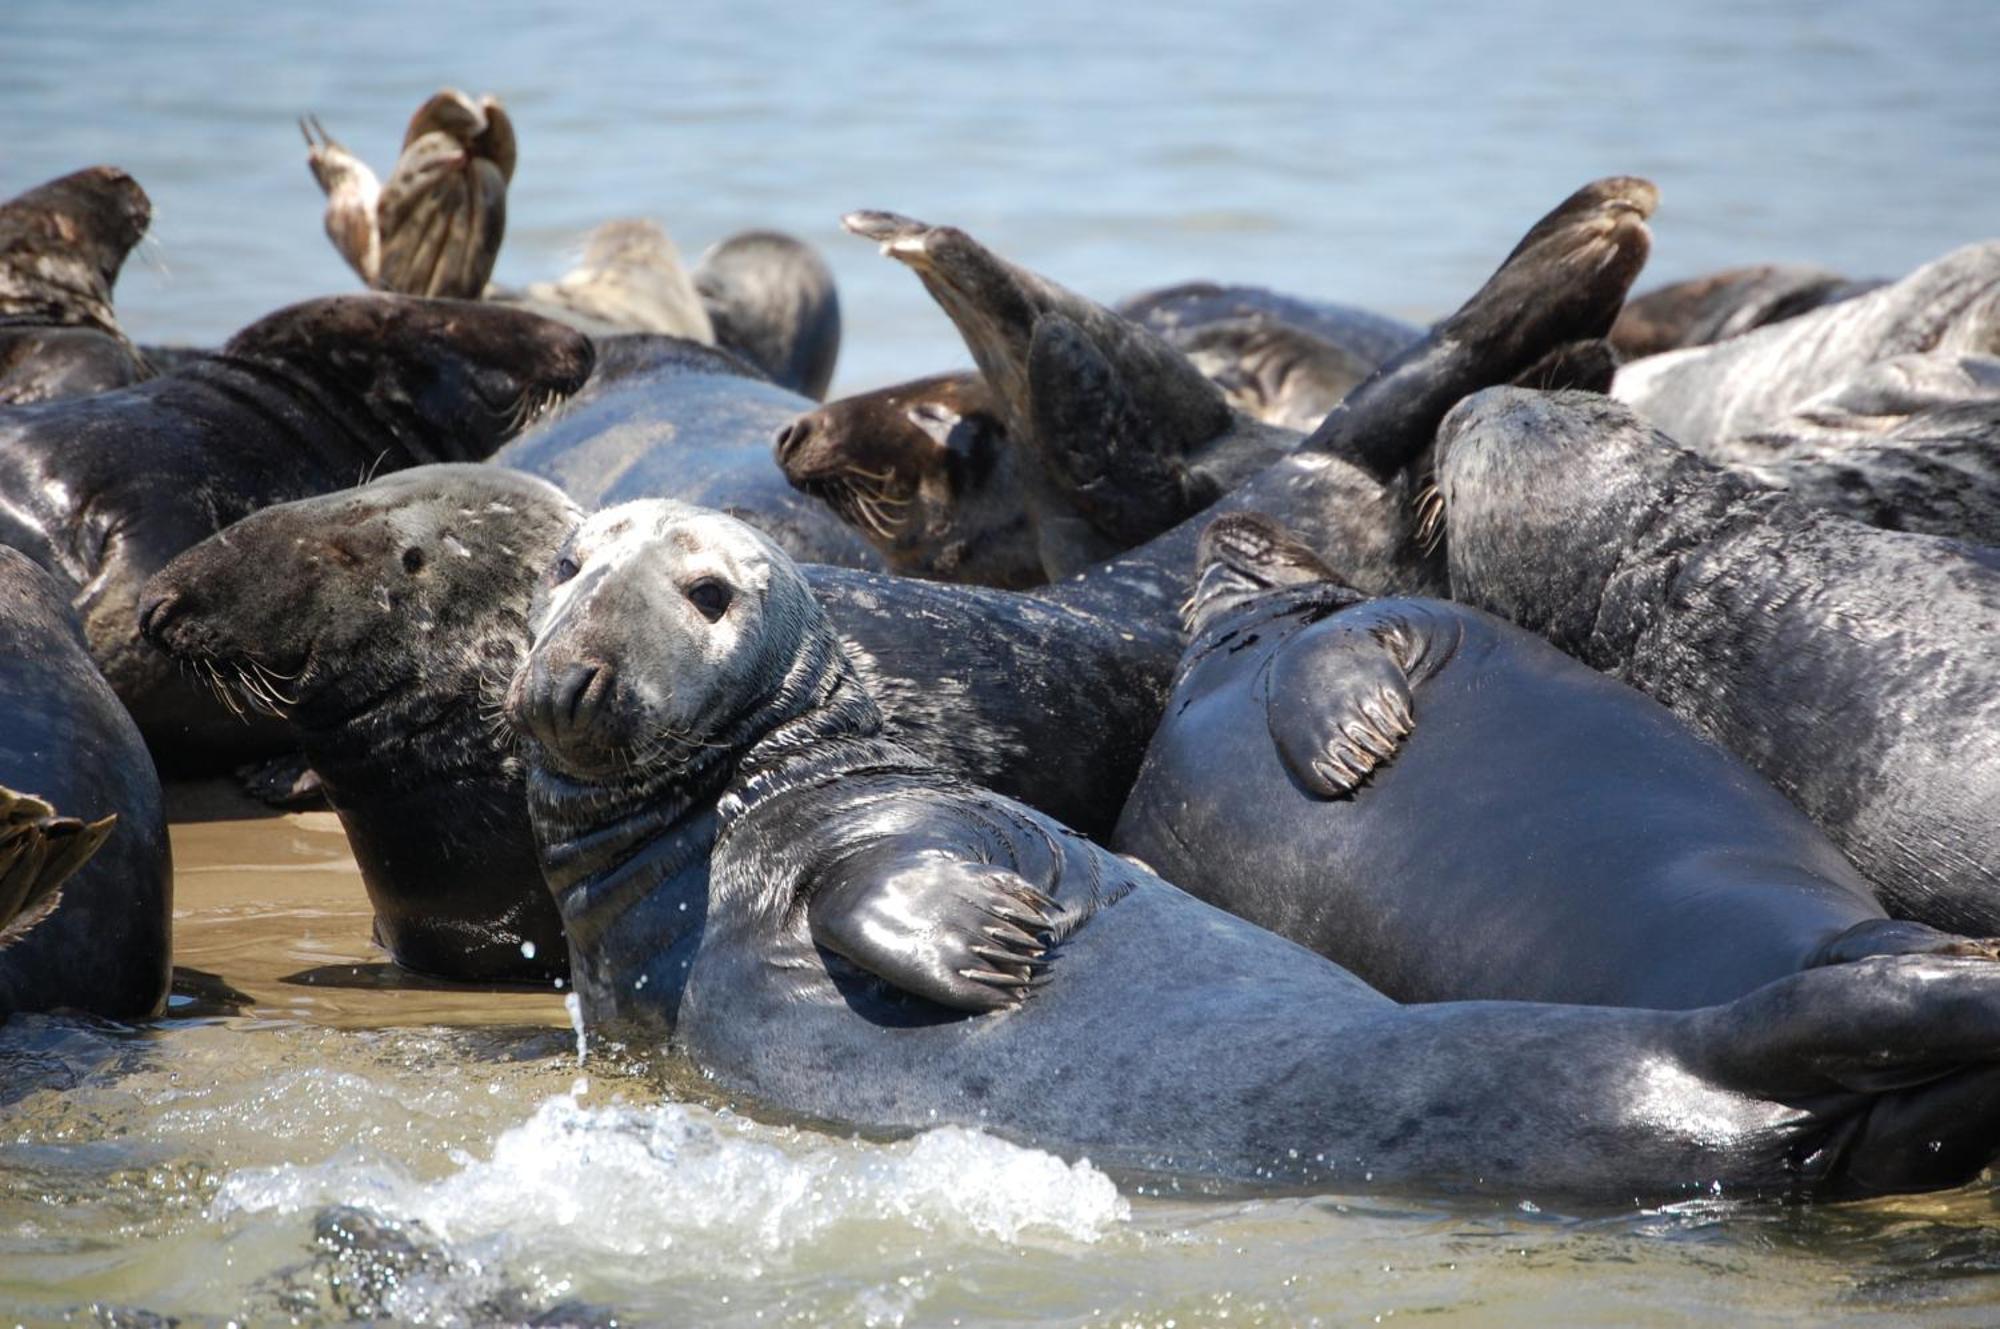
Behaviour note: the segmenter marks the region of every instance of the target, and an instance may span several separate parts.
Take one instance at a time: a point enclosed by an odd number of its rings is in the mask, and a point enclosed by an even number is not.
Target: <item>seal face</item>
[[[525,817],[520,768],[493,713],[527,643],[526,609],[543,568],[582,515],[553,485],[503,468],[465,464],[416,467],[347,491],[263,509],[181,554],[145,584],[139,615],[147,641],[229,691],[244,709],[276,716],[305,756],[343,822],[376,912],[376,936],[404,968],[458,980],[543,979],[564,974],[567,960],[560,924],[539,869]]]
[[[530,736],[530,798],[547,874],[565,915],[585,1022],[628,1038],[669,1039],[725,1088],[787,1113],[879,1131],[970,1124],[1117,1167],[1285,1184],[1497,1186],[1598,1194],[1679,1193],[1692,1184],[1804,1194],[1945,1184],[1977,1168],[2000,1140],[2000,1127],[1966,1107],[1992,1090],[2000,1031],[2000,968],[1961,961],[1895,958],[1800,974],[1728,1006],[1678,1014],[1508,1003],[1397,1007],[1333,964],[1203,904],[1022,806],[958,782],[878,735],[878,718],[794,566],[765,538],[726,518],[658,502],[601,511],[571,538],[538,599],[537,642],[509,691],[508,718]],[[1918,1084],[1890,1095],[1848,1088],[1818,1067],[1869,1064],[1869,1083]],[[1915,1039],[1913,1002],[1948,1045]]]
[[[57,178],[0,205],[0,405],[24,404],[98,392],[144,380],[152,371],[118,325],[112,306],[112,291],[126,256],[144,235],[151,217],[150,199],[129,174],[102,165]]]
[[[1806,402],[1882,360],[1907,354],[2000,355],[2000,241],[1966,246],[1920,268],[1898,282],[1714,345],[1649,357],[1620,369],[1614,393],[1682,444],[1705,454],[1734,438],[1768,428]]]
[[[636,337],[606,339],[603,371],[562,412],[503,448],[495,460],[557,483],[585,508],[603,507],[650,496],[718,507],[758,526],[799,559],[847,567],[876,568],[881,563],[864,542],[820,502],[791,488],[771,458],[771,438],[812,402],[772,384],[734,354],[678,338]]]
[[[70,586],[95,657],[164,763],[196,771],[266,753],[277,738],[271,727],[249,727],[192,688],[166,658],[139,641],[136,617],[139,586],[174,555],[261,506],[345,487],[371,473],[439,460],[480,458],[586,379],[593,353],[582,335],[528,314],[476,304],[363,295],[313,301],[273,314],[239,333],[221,353],[173,374],[116,392],[0,413],[0,542],[23,550]]]
[[[1190,646],[1113,842],[1200,897],[1326,955],[1399,1001],[1503,999],[1682,1009],[1720,1003],[1810,965],[1902,952],[1996,956],[1995,947],[1888,919],[1865,883],[1825,835],[1746,766],[1708,744],[1658,704],[1492,616],[1444,601],[1396,597],[1364,601],[1279,527],[1252,513],[1219,517],[1204,535]]]
[[[1891,912],[1958,932],[1989,933],[2000,919],[1994,888],[2000,843],[1986,809],[2000,799],[2000,691],[1991,639],[2000,615],[2000,554],[1986,547],[1866,527],[1804,506],[1743,476],[1715,469],[1645,426],[1630,409],[1602,398],[1501,390],[1467,399],[1439,433],[1451,585],[1456,598],[1514,620],[1588,663],[1638,687],[1763,774],[1822,827],[1878,889]]]
[[[20,553],[0,546],[0,913],[15,911],[0,931],[0,1014],[71,1008],[114,1019],[146,1018],[160,1011],[170,980],[171,857],[159,780],[136,727],[92,663],[60,586]]]
[[[798,417],[779,431],[775,444],[778,463],[791,485],[827,503],[870,542],[893,570],[904,575],[1008,588],[1040,585],[1046,580],[1027,497],[1004,426],[982,377],[965,371],[924,378],[839,400]]]

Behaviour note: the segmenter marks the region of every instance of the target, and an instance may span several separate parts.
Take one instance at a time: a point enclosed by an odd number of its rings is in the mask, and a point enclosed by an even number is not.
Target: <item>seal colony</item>
[[[523,136],[498,99],[444,90],[417,110],[386,184],[312,119],[302,123],[330,237],[372,291],[278,310],[216,352],[147,358],[116,324],[110,291],[151,210],[135,181],[100,167],[31,189],[0,209],[0,624],[0,1012],[65,1009],[143,1020],[167,992],[171,879],[157,776],[265,757],[323,791],[350,839],[389,958],[434,980],[571,983],[585,1032],[689,1063],[746,1106],[873,1133],[960,1123],[1134,1173],[1240,1184],[1551,1192],[1626,1202],[1700,1195],[1830,1199],[1960,1184],[2000,1156],[2000,718],[1992,643],[2000,623],[2000,249],[1977,243],[1879,287],[1792,267],[1735,269],[1626,303],[1650,250],[1655,186],[1629,175],[1591,181],[1544,214],[1456,311],[1427,329],[1293,292],[1196,281],[1101,305],[954,226],[861,210],[843,224],[910,269],[952,321],[973,364],[823,404],[841,335],[833,278],[811,245],[761,228],[726,237],[689,270],[656,220],[607,220],[568,275],[508,291],[491,282]]]

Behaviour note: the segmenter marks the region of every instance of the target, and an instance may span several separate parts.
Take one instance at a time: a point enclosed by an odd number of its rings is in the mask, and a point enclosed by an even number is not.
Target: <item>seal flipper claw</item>
[[[1377,767],[1392,759],[1402,740],[1412,731],[1410,678],[1393,645],[1383,639],[1391,627],[1411,630],[1404,619],[1363,609],[1316,626],[1287,645],[1273,660],[1264,685],[1268,728],[1286,768],[1308,791],[1328,799],[1352,793]]]
[[[1053,902],[1016,874],[998,866],[943,857],[933,852],[899,856],[886,863],[864,854],[828,868],[806,909],[812,941],[901,989],[951,1008],[979,1012],[1016,1006],[1031,988],[1048,952],[1046,904],[1053,913]],[[1007,919],[1031,911],[1038,916],[1019,925]]]

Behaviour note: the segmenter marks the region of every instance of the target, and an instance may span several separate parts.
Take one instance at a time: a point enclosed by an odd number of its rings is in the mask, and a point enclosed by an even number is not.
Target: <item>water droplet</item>
[[[537,951],[536,943],[529,941],[523,941],[520,946],[520,951],[524,958],[529,959],[535,958]]]

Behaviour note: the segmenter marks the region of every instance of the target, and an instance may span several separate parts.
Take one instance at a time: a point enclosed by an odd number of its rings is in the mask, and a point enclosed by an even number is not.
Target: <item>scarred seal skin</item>
[[[1716,344],[1649,357],[1621,368],[1613,393],[1685,446],[1707,455],[1739,436],[1769,428],[1803,404],[1883,360],[1910,354],[2000,355],[2000,240],[1955,250],[1888,286]]]
[[[592,365],[592,347],[579,333],[527,314],[478,304],[376,295],[326,298],[280,310],[237,334],[223,351],[177,372],[127,389],[0,412],[0,542],[18,548],[57,576],[79,611],[93,655],[140,725],[163,769],[203,772],[275,750],[272,726],[244,723],[139,639],[138,589],[170,557],[262,506],[354,485],[368,475],[426,462],[482,459],[545,408],[582,386]]]
[[[633,335],[600,340],[598,370],[584,390],[560,412],[503,448],[494,460],[556,482],[582,506],[593,508],[644,497],[664,497],[716,507],[759,526],[799,559],[847,567],[879,569],[882,560],[822,502],[791,487],[770,456],[772,435],[813,403],[768,381],[758,370],[730,352],[674,337]]]
[[[1875,886],[1891,913],[1955,931],[1986,935],[2000,928],[2000,766],[2000,550],[1940,538],[1880,530],[1810,508],[1745,476],[1716,469],[1651,429],[1627,407],[1601,397],[1508,390],[1480,393],[1457,408],[1438,431],[1448,559],[1453,597],[1513,620],[1596,668],[1640,688],[1764,775],[1824,829]]]
[[[61,587],[24,555],[0,546],[0,913],[19,909],[0,929],[0,1014],[71,1009],[115,1019],[140,1019],[159,1012],[169,989],[172,900],[171,858],[160,784],[139,732],[92,662]]]
[[[1199,901],[1026,807],[957,780],[879,735],[879,716],[796,569],[770,541],[728,518],[657,501],[612,508],[589,519],[558,558],[538,607],[536,643],[508,694],[508,718],[530,736],[530,797],[546,873],[564,911],[585,1027],[642,1047],[670,1043],[724,1089],[762,1107],[847,1128],[909,1131],[964,1124],[1131,1172],[1286,1185],[1556,1192],[1630,1199],[1693,1193],[1831,1195],[1949,1185],[1973,1174],[2000,1142],[2000,966],[1953,959],[1876,959],[1794,975],[1726,1006],[1667,1013],[1508,1002],[1399,1006],[1332,963]]]
[[[560,921],[540,873],[527,821],[519,764],[494,711],[528,640],[526,613],[543,570],[582,515],[552,484],[503,468],[475,463],[414,467],[351,490],[263,509],[179,555],[145,584],[139,613],[148,641],[199,673],[221,681],[245,709],[275,716],[309,763],[346,831],[376,915],[375,935],[402,967],[458,981],[545,980],[567,971]]]
[[[1888,919],[1868,885],[1820,830],[1748,767],[1702,739],[1655,701],[1563,655],[1540,638],[1483,612],[1432,598],[1362,598],[1302,544],[1259,515],[1221,516],[1203,535],[1190,642],[1163,719],[1111,842],[1187,890],[1329,957],[1403,1002],[1497,999],[1682,1009],[1728,1001],[1802,968],[1884,954],[1996,955],[1995,946]]]
[[[126,257],[144,235],[151,217],[151,201],[135,180],[117,167],[97,166],[59,177],[0,204],[0,405],[16,405],[91,394],[145,380],[153,371],[117,323],[111,293]]]

